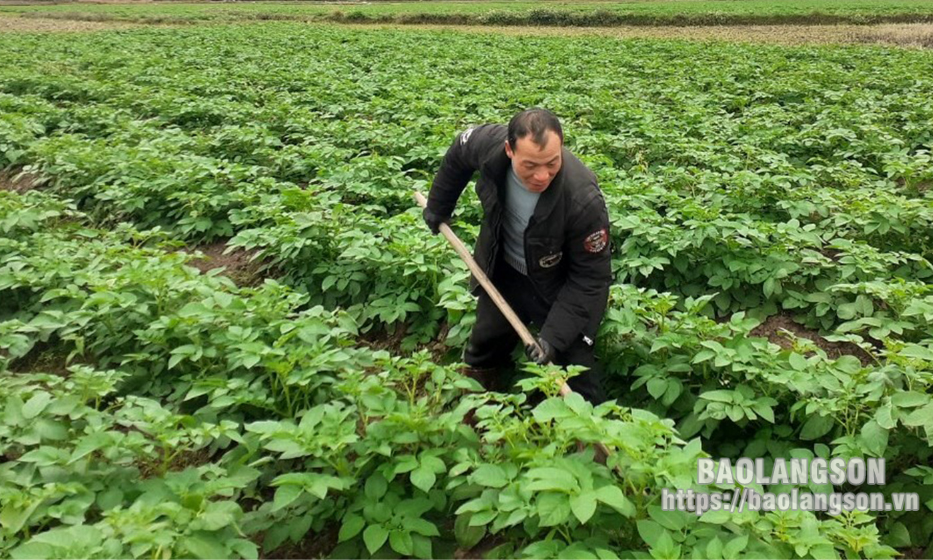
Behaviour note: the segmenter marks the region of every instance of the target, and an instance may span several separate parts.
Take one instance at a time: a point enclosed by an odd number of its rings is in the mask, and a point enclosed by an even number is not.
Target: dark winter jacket
[[[538,294],[551,308],[539,335],[561,352],[580,338],[592,345],[606,308],[609,288],[612,279],[607,208],[595,176],[579,159],[563,147],[561,168],[549,186],[541,195],[524,235],[524,250],[529,278]],[[458,199],[475,172],[481,172],[475,188],[484,210],[484,217],[474,251],[474,259],[490,278],[503,242],[502,235],[503,207],[507,172],[511,162],[505,151],[507,127],[491,124],[472,128],[458,135],[447,152],[429,193],[427,209],[439,217],[450,218]],[[471,290],[476,294],[479,283],[472,277]]]

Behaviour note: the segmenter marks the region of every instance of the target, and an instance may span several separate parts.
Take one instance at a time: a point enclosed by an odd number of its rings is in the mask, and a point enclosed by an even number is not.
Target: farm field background
[[[933,290],[933,128],[933,53],[871,47],[785,47],[577,37],[530,37],[266,22],[62,35],[0,34],[0,465],[0,555],[14,557],[334,557],[754,558],[930,557],[933,528]],[[614,401],[594,409],[578,398],[559,399],[553,371],[531,368],[513,393],[472,394],[456,363],[473,321],[466,268],[424,227],[410,194],[426,189],[449,142],[470,123],[503,122],[519,109],[545,105],[563,117],[569,147],[596,172],[610,209],[616,283],[597,344]],[[918,492],[920,511],[831,515],[799,512],[686,514],[660,510],[661,488],[693,488],[697,456],[725,457],[886,457],[889,481],[879,492]],[[481,212],[469,188],[456,213],[455,229],[469,243],[476,235]],[[607,444],[615,453],[603,466],[576,442]],[[474,428],[461,423],[468,409],[479,406]],[[93,7],[117,14],[149,6]],[[526,398],[535,387],[549,397],[537,404]]]
[[[180,3],[104,4],[68,3],[52,5],[0,6],[0,12],[19,13],[30,17],[174,23],[252,19],[283,19],[405,23],[453,23],[457,24],[591,26],[644,25],[816,24],[925,23],[933,22],[933,0],[788,0],[782,1],[744,0],[641,0],[625,2],[437,2],[385,2],[330,4],[324,3],[236,3],[219,5],[210,3]]]

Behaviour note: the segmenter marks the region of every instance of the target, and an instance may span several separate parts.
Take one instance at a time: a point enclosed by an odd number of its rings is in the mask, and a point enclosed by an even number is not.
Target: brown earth
[[[832,359],[847,355],[855,356],[865,365],[871,364],[874,360],[870,354],[855,344],[848,342],[830,342],[816,332],[796,323],[788,314],[778,314],[770,317],[750,332],[750,336],[764,338],[781,347],[788,350],[793,348],[793,341],[782,332],[782,330],[789,331],[798,337],[810,339]]]
[[[408,323],[398,323],[393,332],[380,329],[374,329],[366,333],[361,334],[358,339],[359,343],[373,350],[385,350],[396,356],[410,355],[411,352],[402,351],[402,344],[408,333]],[[426,343],[418,344],[414,351],[427,350],[431,355],[434,362],[440,364],[449,362],[444,358],[450,349],[445,342],[449,331],[449,326],[445,321],[440,327],[439,333],[433,340]]]
[[[484,555],[500,545],[504,544],[507,541],[499,535],[493,535],[487,534],[478,544],[471,549],[466,550],[458,548],[453,555],[455,560],[463,560],[482,559]]]
[[[852,35],[857,43],[872,43],[914,48],[933,49],[933,24],[891,24],[877,26],[863,30],[853,30]]]
[[[424,348],[430,352],[432,356],[432,360],[436,363],[444,363],[444,357],[450,349],[446,344],[446,340],[451,326],[448,323],[444,322],[441,326],[438,334],[434,341],[427,344]]]
[[[339,524],[329,524],[319,533],[309,532],[299,543],[292,543],[288,542],[266,555],[260,555],[264,559],[311,559],[326,558],[338,544]]]
[[[264,276],[260,274],[262,263],[258,260],[251,260],[256,252],[237,248],[228,251],[227,240],[223,240],[185,250],[190,253],[198,251],[204,254],[204,258],[199,258],[189,261],[188,265],[196,268],[203,273],[219,268],[224,268],[222,274],[235,282],[238,286],[247,287],[256,286],[262,282]]]
[[[67,369],[69,365],[64,355],[58,355],[52,352],[44,352],[33,356],[32,353],[26,357],[13,363],[10,368],[10,371],[16,373],[44,373],[58,376],[66,378],[70,376],[71,372]]]
[[[847,25],[739,25],[717,26],[630,26],[608,27],[553,27],[414,24],[344,24],[352,28],[367,29],[378,28],[398,30],[412,29],[461,32],[466,33],[497,33],[520,36],[606,37],[620,39],[638,38],[655,39],[681,39],[699,41],[718,41],[788,45],[833,44],[878,44],[917,48],[933,48],[933,24],[925,23],[909,24]]]
[[[933,48],[933,23],[900,23],[865,25],[731,25],[709,26],[663,26],[573,27],[503,26],[436,24],[362,23],[340,23],[350,28],[366,29],[427,30],[472,33],[495,33],[518,36],[552,36],[575,37],[595,36],[622,39],[636,38],[657,39],[680,39],[696,41],[717,41],[787,45],[838,44],[874,44],[915,48]],[[68,19],[69,14],[56,14],[55,19],[34,16],[22,17],[12,13],[0,14],[0,32],[74,32],[137,28],[144,25],[109,21],[80,21]],[[98,0],[98,3],[125,3],[118,0]],[[218,24],[210,22],[188,22],[201,25]],[[100,14],[104,20],[107,14]]]
[[[23,193],[39,186],[43,181],[36,175],[32,173],[22,171],[22,168],[15,168],[10,170],[0,171],[0,190],[12,191],[19,193]],[[0,18],[0,27],[2,27],[3,18]]]
[[[64,1],[50,0],[0,0],[0,6],[46,6],[64,4],[126,4],[151,3],[156,0],[68,0]]]
[[[0,13],[0,33],[33,33],[86,32],[136,28],[141,26],[119,22],[98,22],[40,18],[26,18],[8,14]]]
[[[405,323],[398,323],[394,331],[389,332],[379,329],[374,329],[362,334],[357,341],[373,350],[386,350],[395,355],[402,355],[401,345],[407,334],[408,325]]]
[[[180,453],[172,459],[167,468],[167,472],[175,472],[182,471],[189,468],[195,468],[210,463],[213,457],[208,448],[203,448],[198,450],[186,450]],[[136,467],[140,470],[140,478],[145,479],[161,476],[162,461],[162,457],[153,457],[152,459],[138,462]],[[120,426],[122,433],[127,433],[135,429],[124,426]]]
[[[42,373],[60,376],[66,378],[72,374],[67,368],[74,365],[95,365],[84,357],[78,356],[68,362],[67,350],[48,341],[38,343],[23,357],[13,360],[9,366],[9,372],[22,374],[33,373]]]
[[[913,546],[915,547],[903,548],[898,549],[904,559],[922,559],[929,558],[929,556],[925,555],[925,551],[924,547],[920,546]]]

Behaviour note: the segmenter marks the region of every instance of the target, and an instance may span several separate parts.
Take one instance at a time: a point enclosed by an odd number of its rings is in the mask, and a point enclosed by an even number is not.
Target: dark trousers
[[[476,321],[462,360],[469,366],[477,369],[497,368],[502,376],[513,367],[512,354],[520,340],[518,335],[484,289],[480,288],[476,313]],[[541,328],[551,307],[537,295],[528,278],[517,271],[500,257],[495,266],[492,282],[522,321]],[[602,384],[602,372],[595,358],[594,347],[585,343],[581,334],[568,349],[557,353],[554,363],[561,366],[576,365],[584,366],[590,369],[568,380],[569,387],[592,403],[597,404],[605,400]]]

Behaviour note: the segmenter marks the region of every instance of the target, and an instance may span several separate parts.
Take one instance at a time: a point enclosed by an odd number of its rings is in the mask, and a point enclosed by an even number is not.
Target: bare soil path
[[[678,39],[702,41],[719,41],[791,45],[836,44],[878,44],[917,48],[933,48],[933,24],[925,23],[906,24],[852,25],[777,25],[759,26],[739,25],[717,26],[643,26],[597,27],[551,27],[505,26],[418,25],[398,24],[344,24],[352,28],[367,29],[378,28],[402,30],[422,29],[471,33],[497,33],[522,36],[558,36],[571,37],[598,36],[623,39],[630,38]]]
[[[548,27],[420,24],[340,24],[352,29],[430,30],[469,33],[498,33],[517,36],[607,37],[612,38],[678,39],[698,41],[719,41],[787,45],[875,44],[910,48],[933,49],[933,23],[912,23],[907,24],[851,25],[737,25],[715,26],[630,26],[608,27]],[[33,32],[87,32],[145,27],[145,24],[103,21],[83,21],[54,18],[21,17],[17,14],[0,12],[0,33]],[[214,25],[217,23],[201,23],[201,25]]]
[[[138,25],[119,22],[99,22],[38,18],[24,18],[12,13],[0,13],[0,33],[32,33],[89,32],[120,29],[127,29],[141,27]]]

